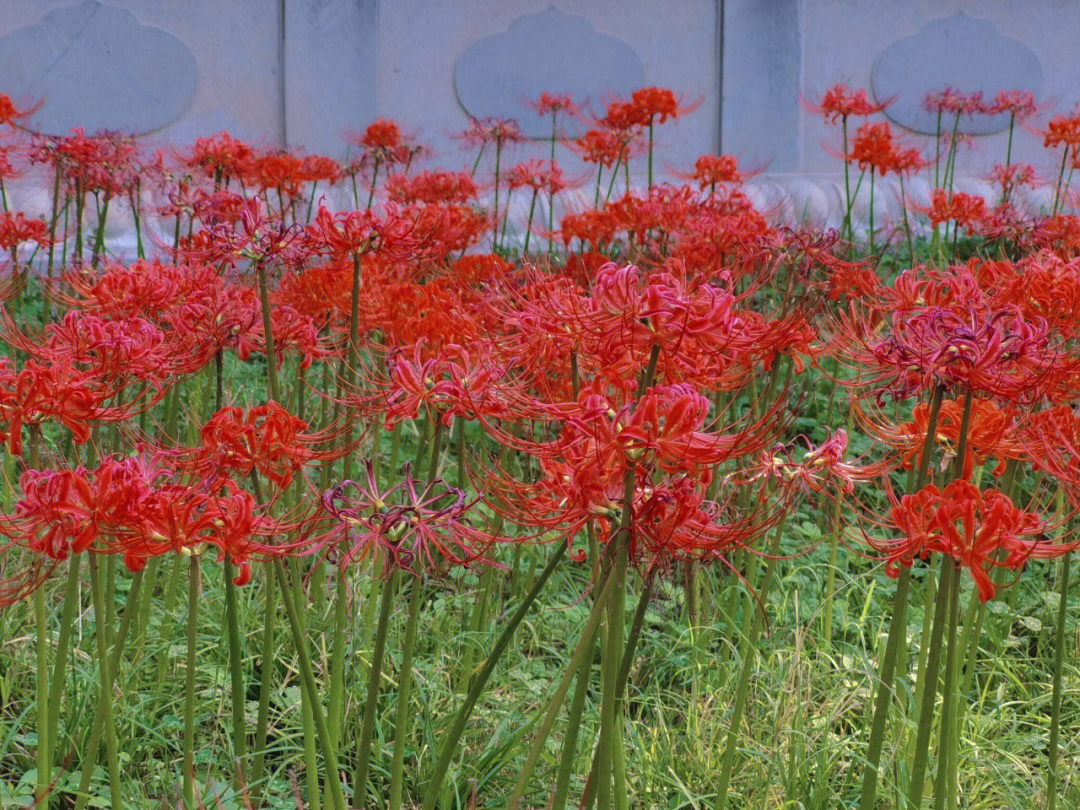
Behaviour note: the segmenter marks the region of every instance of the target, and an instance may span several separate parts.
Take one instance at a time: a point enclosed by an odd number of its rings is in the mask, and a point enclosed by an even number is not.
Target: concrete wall
[[[721,149],[764,171],[761,194],[801,194],[819,216],[836,207],[837,130],[800,105],[800,93],[813,100],[837,81],[895,96],[894,122],[918,131],[921,95],[947,83],[992,94],[1003,85],[1031,88],[1048,107],[1070,109],[1080,95],[1080,60],[1074,59],[1080,4],[1071,0],[604,0],[251,0],[0,0],[0,89],[18,98],[45,98],[35,125],[59,132],[75,125],[136,129],[152,141],[181,144],[222,129],[265,146],[285,144],[338,156],[344,154],[344,136],[380,116],[393,117],[435,149],[437,163],[457,169],[470,160],[450,136],[467,124],[467,115],[519,115],[527,129],[536,125],[521,102],[542,90],[569,90],[600,112],[608,96],[642,84],[666,86],[703,103],[692,115],[659,129],[657,154],[660,168],[686,169],[698,154]],[[961,155],[960,172],[975,179],[1004,155],[1005,132],[978,134],[975,148]],[[1020,131],[1014,157],[1041,165],[1047,162],[1038,134]],[[912,131],[912,143],[929,142]]]

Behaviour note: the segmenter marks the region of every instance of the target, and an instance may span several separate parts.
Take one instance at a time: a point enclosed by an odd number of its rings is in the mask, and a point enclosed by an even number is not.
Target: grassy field
[[[832,638],[825,637],[822,602],[833,552],[820,515],[799,513],[784,522],[780,560],[767,602],[768,630],[755,649],[732,781],[732,808],[849,808],[857,799],[877,660],[883,646],[895,580],[841,546],[834,564],[837,592]],[[688,606],[686,568],[658,572],[628,687],[627,760],[634,808],[711,808],[743,652],[734,643],[758,608],[741,580],[720,566],[694,570],[695,608]],[[1023,577],[988,604],[961,725],[961,807],[973,808],[1043,808],[1058,563],[1033,562]],[[512,640],[469,724],[443,797],[443,808],[503,807],[589,611],[591,566],[565,560]],[[144,573],[147,627],[134,622],[121,660],[114,700],[125,799],[132,807],[174,806],[182,777],[187,560],[164,557]],[[500,556],[508,570],[495,570],[489,597],[480,602],[481,582],[474,572],[431,583],[424,597],[413,664],[414,684],[405,771],[406,806],[421,794],[437,748],[461,699],[463,666],[478,663],[550,552],[547,546],[529,546]],[[279,620],[269,665],[260,653],[266,575],[259,568],[251,585],[238,589],[249,728],[257,722],[260,673],[272,669],[265,784],[252,785],[272,807],[319,807],[319,794],[308,781],[297,665],[291,638]],[[222,568],[203,558],[197,634],[195,770],[200,799],[208,807],[244,807],[229,744],[230,696]],[[0,793],[4,808],[33,805],[37,682],[32,600],[0,611],[0,702]],[[68,669],[71,679],[60,716],[60,740],[72,749],[71,766],[55,774],[54,802],[72,807],[97,699],[98,673],[92,653],[98,628],[84,566]],[[909,691],[900,691],[887,736],[880,807],[898,807],[917,714],[914,689],[929,567],[917,566],[907,632]],[[356,744],[372,641],[371,579],[361,574],[350,579],[345,738],[340,747],[348,769]],[[1070,597],[1064,658],[1060,808],[1080,805],[1075,775],[1080,733],[1077,597]],[[390,771],[407,589],[401,589],[391,627],[371,753],[372,785],[384,783]],[[308,580],[307,624],[318,670],[325,672],[332,644],[332,601],[316,578]],[[561,713],[526,793],[527,806],[544,807],[554,782],[565,722]],[[597,728],[599,685],[595,676],[588,690],[571,797],[579,794]],[[129,598],[132,576],[113,557],[104,569],[116,595],[115,612],[103,622],[111,636]],[[63,565],[43,587],[55,629],[66,586]],[[92,775],[90,807],[110,806],[103,761]],[[733,560],[757,588],[763,564],[743,553]],[[799,421],[818,425],[827,403],[811,401]],[[634,575],[626,599],[627,614],[634,612],[643,580]],[[451,450],[443,474],[452,473],[457,460]],[[960,603],[969,605],[969,582]]]

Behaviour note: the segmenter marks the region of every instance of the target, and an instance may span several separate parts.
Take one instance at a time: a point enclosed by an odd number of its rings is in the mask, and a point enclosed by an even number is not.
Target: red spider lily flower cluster
[[[935,189],[931,196],[931,203],[927,208],[914,203],[909,204],[912,209],[929,217],[931,223],[934,227],[948,223],[955,223],[956,229],[963,229],[970,235],[987,218],[988,214],[985,201],[982,197],[961,192],[952,192],[942,189]]]
[[[1057,542],[1046,539],[1048,523],[1037,515],[1019,508],[1005,495],[994,489],[981,490],[966,480],[957,480],[940,489],[932,483],[917,493],[894,499],[889,521],[902,535],[896,538],[870,539],[870,543],[886,555],[888,574],[896,576],[900,565],[911,566],[915,558],[935,553],[951,557],[956,565],[968,571],[984,603],[992,599],[997,589],[989,573],[996,568],[1018,571],[1030,560],[1058,557],[1075,549],[1080,541]]]
[[[387,488],[380,488],[372,459],[364,459],[365,478],[361,481],[347,480],[322,494],[322,511],[311,519],[306,528],[308,552],[334,558],[343,568],[381,552],[391,563],[384,572],[387,577],[400,568],[418,576],[422,573],[437,574],[451,565],[493,564],[487,555],[490,547],[502,538],[477,529],[473,521],[478,518],[477,499],[469,500],[463,490],[448,486],[440,479],[422,483],[415,479],[408,464],[402,470],[400,483]]]
[[[81,467],[69,470],[26,470],[19,481],[22,495],[12,514],[0,517],[0,530],[15,542],[53,561],[65,560],[70,554],[94,553],[121,554],[129,570],[140,570],[148,559],[166,553],[199,553],[203,546],[216,547],[222,557],[227,554],[241,567],[236,582],[244,585],[251,577],[249,561],[287,552],[287,547],[276,547],[266,541],[286,530],[281,525],[258,511],[253,495],[228,482],[212,488],[180,482],[172,469],[148,458],[107,457],[94,471]]]
[[[881,112],[891,104],[891,99],[881,103],[873,103],[868,100],[866,89],[850,90],[845,83],[838,83],[826,91],[818,104],[804,102],[810,110],[822,115],[826,121],[834,122],[851,117],[868,117]]]

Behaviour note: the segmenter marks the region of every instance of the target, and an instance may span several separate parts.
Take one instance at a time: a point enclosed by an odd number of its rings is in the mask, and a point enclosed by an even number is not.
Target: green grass
[[[842,553],[833,645],[822,644],[820,612],[829,548],[819,544],[809,555],[782,563],[769,600],[770,633],[761,643],[751,682],[751,698],[740,735],[731,806],[742,808],[833,808],[850,806],[857,798],[877,649],[883,642],[894,583],[879,569]],[[688,622],[680,576],[667,577],[650,606],[629,688],[627,741],[630,789],[635,807],[692,808],[711,806],[739,659],[718,611],[739,581],[718,567],[701,572],[703,603],[694,627]],[[1040,562],[989,607],[961,739],[962,806],[972,808],[1035,808],[1043,805],[1053,632],[1052,570]],[[567,663],[586,614],[587,568],[567,562],[555,576],[515,638],[476,711],[451,772],[443,807],[502,807],[531,742],[531,730]],[[159,567],[145,640],[134,630],[120,672],[115,708],[127,802],[134,807],[158,807],[175,797],[181,780],[182,708],[185,663],[183,598],[166,612],[163,595],[171,562]],[[454,689],[464,645],[476,645],[478,661],[516,597],[501,571],[496,621],[477,635],[462,632],[478,585],[473,573],[433,584],[424,606],[415,661],[415,718],[406,755],[406,796],[416,800],[461,695]],[[242,806],[229,782],[234,772],[229,751],[230,694],[222,620],[225,598],[218,564],[204,559],[197,666],[197,783],[206,805]],[[34,781],[35,655],[31,605],[25,601],[3,611],[0,656],[0,794],[4,806],[30,806]],[[278,624],[265,795],[270,807],[294,807],[292,773],[306,804],[299,682],[291,641]],[[59,736],[81,752],[89,733],[97,683],[92,638],[98,627],[83,586]],[[1080,724],[1080,670],[1077,666],[1077,595],[1071,599],[1062,727],[1062,807],[1079,806],[1080,792],[1075,776]],[[392,628],[372,754],[373,784],[388,778],[404,607],[402,599]],[[263,575],[239,591],[249,725],[255,727]],[[896,739],[914,730],[914,696],[900,693],[888,736],[881,787],[881,807],[893,807],[904,780]],[[371,641],[355,631],[349,637],[345,762],[352,760]],[[532,781],[527,806],[543,807],[554,779],[562,730],[561,718]],[[308,607],[309,632],[320,671],[330,651],[331,603]],[[806,549],[820,537],[812,518],[789,520],[783,547],[791,553]],[[908,664],[913,673],[919,640],[924,575],[914,587],[908,634]],[[597,731],[598,677],[589,692],[581,741],[592,741]],[[63,807],[79,779],[80,752],[55,786]],[[64,577],[55,575],[45,587],[54,620],[62,605]],[[104,762],[94,776],[92,806],[108,807]],[[583,743],[571,796],[580,791],[589,753]],[[116,603],[123,606],[130,577],[123,570],[117,576]],[[356,628],[367,582],[354,579]],[[544,549],[528,549],[523,556],[523,574]],[[636,606],[636,587],[628,595],[628,612]]]
[[[884,645],[895,584],[880,567],[840,549],[833,643],[825,645],[821,617],[830,553],[819,512],[801,511],[787,519],[781,550],[795,558],[781,561],[767,603],[769,630],[757,646],[747,710],[741,726],[729,807],[829,810],[856,804],[869,726],[877,660]],[[757,610],[740,579],[718,564],[699,571],[702,598],[695,616],[688,616],[682,569],[664,571],[650,605],[628,688],[626,746],[633,808],[707,808],[713,803],[740,663],[739,633],[747,610]],[[1057,564],[1032,562],[1013,588],[1004,590],[988,607],[975,676],[965,698],[959,752],[962,808],[1044,808]],[[441,799],[444,810],[504,806],[552,692],[566,668],[589,609],[590,567],[564,560],[515,637],[473,714]],[[166,600],[174,559],[165,557],[143,584],[152,588],[148,626],[134,628],[119,669],[114,702],[125,799],[130,807],[176,806],[182,778],[185,590],[183,566],[172,605]],[[526,547],[514,579],[497,570],[488,624],[475,634],[465,630],[479,587],[475,571],[429,583],[420,617],[405,765],[405,803],[416,806],[460,699],[461,661],[468,646],[477,667],[548,552],[542,547]],[[247,723],[254,734],[259,677],[265,665],[273,670],[266,777],[257,787],[271,808],[313,804],[306,778],[298,664],[288,629],[279,618],[274,654],[265,662],[261,656],[262,600],[268,572],[258,565],[252,584],[239,590]],[[223,619],[225,598],[220,565],[203,558],[196,673],[196,782],[206,807],[243,807],[230,750],[231,699]],[[0,611],[0,808],[33,805],[37,677],[32,603],[25,600]],[[98,671],[94,653],[98,622],[90,605],[89,578],[84,566],[60,726],[53,807],[71,808],[97,700]],[[908,677],[890,716],[879,793],[880,808],[896,808],[907,787],[906,768],[917,715],[914,687],[928,568],[918,567],[910,601],[906,662]],[[1075,587],[1069,597],[1058,807],[1080,807],[1077,767],[1080,753],[1080,598]],[[362,624],[369,582],[359,570],[352,575],[342,767],[351,772],[373,640]],[[373,791],[388,785],[407,592],[401,592],[392,621],[371,754]],[[324,682],[331,644],[333,601],[311,588],[306,614],[318,677]],[[576,807],[598,730],[599,660],[595,661],[570,797]],[[527,807],[544,807],[555,781],[566,711],[562,711],[526,794]],[[259,357],[244,365],[228,357],[228,390],[234,404],[261,399],[263,370]],[[821,426],[837,413],[820,385],[791,428],[821,437]],[[66,582],[62,566],[44,586],[54,646]],[[103,752],[92,782],[90,807],[110,806]],[[204,379],[187,383],[184,405],[193,415],[206,412]],[[122,611],[132,578],[116,559],[115,605]],[[627,597],[627,612],[635,608],[642,580],[634,574]],[[49,429],[45,446],[64,452],[60,431]],[[6,573],[27,562],[20,552],[7,552]],[[442,472],[454,480],[455,450],[449,447]],[[401,460],[415,455],[415,434],[403,441]],[[505,547],[498,558],[510,566],[513,551]],[[971,586],[966,582],[960,605],[967,606]],[[382,432],[382,452],[388,456],[390,437]],[[853,436],[853,455],[864,449]]]

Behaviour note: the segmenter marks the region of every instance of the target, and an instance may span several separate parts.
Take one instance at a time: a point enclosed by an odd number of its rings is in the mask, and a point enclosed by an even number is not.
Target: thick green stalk
[[[245,710],[246,696],[242,668],[243,659],[242,644],[236,588],[230,556],[226,554],[222,565],[226,600],[226,620],[229,650],[229,658],[232,713],[232,740],[238,785],[246,784],[246,741]]]
[[[318,745],[314,720],[314,713],[317,702],[321,711],[321,694],[311,692],[302,683],[301,696],[301,726],[303,747],[304,775],[308,790],[308,802],[309,810],[322,810],[322,797],[319,784],[318,753]],[[306,597],[297,559],[289,560],[291,573],[290,582],[293,604],[300,606],[297,613],[301,636],[294,636],[294,643],[303,645],[306,652],[308,650],[307,631],[307,615],[303,609]]]
[[[871,810],[875,807],[879,765],[893,689],[894,677],[898,652],[906,634],[906,618],[911,576],[910,567],[904,565],[898,576],[885,652],[881,663],[865,766],[860,793],[859,810]],[[915,491],[922,489],[928,479],[930,459],[936,440],[937,425],[944,393],[943,387],[939,385],[935,390],[932,398]]]
[[[38,732],[37,757],[37,780],[36,799],[38,803],[47,804],[51,780],[52,757],[49,742],[49,719],[48,650],[50,645],[47,616],[44,593],[44,583],[39,583],[34,593],[34,608],[37,662],[37,720]]]
[[[422,601],[423,584],[421,573],[411,583],[401,669],[399,673],[395,722],[395,736],[393,744],[389,806],[390,810],[400,810],[402,797],[402,786],[405,742],[408,736],[409,704],[412,676],[412,662],[415,649],[416,630]],[[428,482],[436,479],[444,429],[442,419],[436,419],[427,476]]]
[[[75,810],[84,810],[91,797],[90,788],[91,779],[97,764],[101,740],[105,728],[104,707],[103,702],[99,700],[95,713],[90,740],[86,750],[86,756],[80,767],[80,780]],[[131,585],[118,632],[109,659],[109,670],[110,682],[107,688],[112,691],[119,668],[121,658],[130,628],[137,613],[137,601],[145,571],[138,571],[133,575]]]
[[[112,709],[112,681],[109,665],[109,656],[107,651],[105,627],[102,621],[105,614],[101,580],[98,570],[96,557],[92,551],[89,562],[91,577],[92,599],[94,604],[95,622],[95,637],[99,664],[100,696],[106,741],[107,759],[110,784],[111,807],[117,810],[122,810],[123,800],[119,763],[118,747]]]
[[[959,596],[961,588],[961,570],[956,564],[945,567],[950,577],[949,616],[945,672],[942,688],[942,701],[940,711],[940,732],[938,762],[938,772],[935,789],[935,810],[944,810],[946,797],[955,789],[952,781],[955,771],[957,729],[954,728],[954,708],[956,704],[955,693],[957,677],[956,669],[958,657],[957,648],[957,627],[959,619]]]
[[[195,702],[194,698],[197,628],[200,574],[199,555],[192,553],[189,558],[189,580],[187,629],[186,633],[187,649],[185,683],[183,768],[183,791],[185,803],[188,810],[195,810],[194,775],[194,722]]]
[[[550,810],[564,810],[569,792],[569,786],[578,747],[578,740],[588,687],[590,682],[595,652],[595,641],[591,653],[582,661],[578,670],[574,693],[568,713],[568,723],[563,742],[563,747]]]
[[[654,123],[652,117],[650,116],[648,128],[648,189],[651,193],[653,186],[653,162],[654,140]]]
[[[356,807],[366,807],[367,780],[373,731],[388,627],[400,574],[395,568],[389,579],[382,583],[378,620],[372,653],[372,661],[368,679],[366,698],[357,748],[357,762],[354,775],[353,798]]]
[[[263,786],[261,784],[264,768],[269,721],[269,706],[275,657],[274,637],[277,612],[276,598],[277,586],[273,577],[268,571],[265,582],[265,602],[260,664],[260,687],[255,739],[255,756],[252,773],[253,806],[259,808]]]
[[[395,733],[392,754],[389,810],[400,810],[402,802],[404,753],[406,741],[409,736],[409,696],[412,678],[412,665],[415,647],[416,629],[422,601],[422,579],[416,576],[411,583],[402,661],[398,682],[397,700],[395,714]]]
[[[62,611],[60,629],[50,683],[50,689],[48,697],[48,720],[47,739],[51,741],[50,750],[55,753],[61,704],[66,678],[65,666],[67,661],[74,615],[78,600],[79,576],[82,554],[74,554],[69,559],[67,584]]]
[[[834,607],[836,584],[836,572],[839,547],[841,500],[838,496],[832,505],[832,515],[829,521],[830,533],[830,550],[825,589],[826,596],[822,617],[823,646],[827,649],[831,646],[834,620]]]
[[[921,808],[925,785],[928,757],[939,671],[945,620],[953,583],[953,576],[949,569],[955,567],[948,556],[942,556],[937,593],[924,682],[915,689],[922,695],[907,800],[908,808]]]
[[[636,481],[636,465],[630,464],[625,472],[622,516],[618,532],[611,542],[615,542],[615,557],[609,577],[615,579],[608,612],[603,664],[603,687],[601,701],[601,720],[598,744],[599,755],[598,766],[595,771],[597,806],[600,810],[609,810],[612,803],[612,776],[616,746],[621,744],[619,721],[616,711],[618,701],[616,696],[619,664],[624,642],[625,629],[624,624],[626,581],[629,542],[633,519],[632,505]]]
[[[259,260],[256,265],[256,271],[261,305],[266,347],[266,353],[268,388],[268,399],[280,403],[275,349],[273,334],[268,282],[265,264],[265,260]]]
[[[1052,697],[1048,750],[1047,791],[1047,810],[1055,810],[1056,806],[1059,779],[1057,770],[1059,753],[1058,749],[1060,730],[1060,718],[1062,699],[1062,670],[1065,642],[1065,633],[1069,584],[1071,554],[1066,554],[1061,563],[1061,583],[1055,634]]]
[[[457,748],[458,743],[474,707],[497,664],[519,625],[529,611],[567,549],[567,543],[558,542],[546,566],[516,611],[505,625],[483,665],[472,682],[469,691],[455,717],[453,724],[445,737],[430,781],[424,795],[423,810],[434,810],[451,760]]]
[[[531,199],[529,209],[525,240],[523,247],[523,256],[527,255],[531,234],[531,224],[533,220],[538,191],[534,189]]]
[[[841,239],[847,235],[850,239],[851,231],[851,223],[850,216],[852,205],[852,199],[850,185],[850,162],[848,158],[847,114],[841,117],[842,147],[842,153],[844,168],[844,182],[845,210],[841,230]]]
[[[528,786],[529,780],[548,739],[571,682],[576,674],[580,678],[588,673],[585,664],[590,664],[594,653],[596,639],[601,619],[609,601],[613,581],[610,577],[605,583],[603,590],[593,607],[568,666],[553,695],[549,701],[547,711],[519,774],[510,797],[507,802],[507,810],[518,810],[523,795]]]
[[[348,623],[348,599],[349,593],[345,567],[339,566],[334,597],[333,637],[330,664],[330,681],[328,715],[328,726],[336,745],[340,746],[342,737],[345,676],[345,652]]]
[[[312,667],[307,637],[304,632],[292,594],[288,573],[282,560],[278,559],[273,562],[286,612],[297,650],[303,685],[308,695],[316,731],[326,766],[330,792],[335,810],[347,810],[338,765],[336,750],[328,730],[325,717],[318,700],[319,691]]]
[[[485,617],[486,607],[490,596],[494,570],[494,566],[486,566],[481,574],[478,592],[472,606],[467,626],[469,634],[474,637],[479,634]],[[462,651],[462,661],[458,678],[459,690],[463,692],[467,691],[474,664],[475,652],[474,644],[470,641],[466,642]]]

